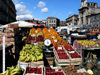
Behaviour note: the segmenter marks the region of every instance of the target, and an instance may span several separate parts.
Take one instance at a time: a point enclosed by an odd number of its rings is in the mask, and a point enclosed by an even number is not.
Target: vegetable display
[[[43,58],[43,54],[42,50],[43,44],[39,44],[34,46],[29,44],[26,44],[20,52],[20,55],[19,60],[22,61],[27,62],[31,61],[34,62],[40,60],[44,59]]]

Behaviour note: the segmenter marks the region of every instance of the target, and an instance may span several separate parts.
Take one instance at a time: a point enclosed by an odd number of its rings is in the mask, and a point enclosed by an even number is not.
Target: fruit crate
[[[80,64],[82,62],[82,58],[80,54],[76,51],[70,51],[72,52],[67,52],[70,58],[72,64],[74,65],[75,62],[75,64],[78,63]],[[70,54],[68,53],[74,53],[75,52],[81,57],[77,58],[72,58]]]
[[[37,67],[42,65],[43,67],[44,65],[44,61],[39,61],[35,62],[30,62],[29,65],[32,66],[37,66]]]
[[[69,62],[60,62],[60,64],[56,58],[55,60],[55,64],[56,62],[58,66],[64,66],[71,65],[71,61]]]
[[[61,67],[44,67],[44,75],[49,75],[45,73],[49,73],[50,75],[56,75],[57,74],[57,75],[66,75],[65,72],[62,69]],[[49,69],[49,71],[48,72],[46,72],[46,69]],[[60,74],[62,72],[62,74]],[[59,72],[60,72],[60,73]],[[58,73],[59,73],[59,74]]]
[[[79,65],[83,62],[81,61],[77,61],[75,62],[71,62],[70,65]]]
[[[38,69],[41,68],[41,73],[38,72],[38,74],[35,69],[32,74],[32,71],[31,73],[27,73],[27,68],[29,67],[26,68],[23,74],[24,75],[44,75],[44,67],[43,66],[41,67],[30,67],[31,69],[35,68],[39,68]],[[37,71],[38,71],[39,70],[37,70]]]
[[[25,70],[27,66],[28,68],[29,64],[30,63],[26,62],[28,63],[19,61],[18,60],[18,64],[16,64]]]
[[[70,51],[74,51],[73,47],[71,45],[71,49],[67,50],[64,46],[62,46],[64,50],[70,52]]]
[[[28,36],[26,42],[26,43],[33,44],[36,42],[36,37],[34,36],[35,37],[32,36]]]
[[[46,59],[49,65],[53,65],[54,63],[54,57],[46,57]]]
[[[53,50],[56,58],[58,62],[59,63],[70,62],[70,59],[60,59],[57,52],[56,53],[55,47]],[[66,53],[68,56],[68,57],[70,56]]]

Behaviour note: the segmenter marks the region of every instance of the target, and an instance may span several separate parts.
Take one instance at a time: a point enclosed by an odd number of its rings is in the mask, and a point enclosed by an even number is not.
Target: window
[[[56,20],[54,20],[54,23],[56,23]]]
[[[50,22],[51,24],[51,19]]]
[[[52,22],[53,24],[53,19]]]

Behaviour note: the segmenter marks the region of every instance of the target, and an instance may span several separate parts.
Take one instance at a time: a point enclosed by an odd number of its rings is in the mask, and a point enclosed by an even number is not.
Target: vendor
[[[22,48],[23,45],[22,40],[22,36],[20,31],[18,31],[15,36],[15,50],[16,62],[19,58],[19,53]]]

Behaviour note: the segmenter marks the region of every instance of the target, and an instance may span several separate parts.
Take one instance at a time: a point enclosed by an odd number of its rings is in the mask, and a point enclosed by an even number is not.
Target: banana
[[[25,63],[26,62],[30,61],[30,57],[28,57],[25,59]]]
[[[22,61],[28,62],[29,61],[33,61],[31,62],[37,61],[43,59],[43,54],[42,47],[45,45],[42,43],[40,43],[34,46],[30,45],[31,44],[26,44],[23,48],[20,53],[20,57],[19,60]],[[41,54],[42,52],[42,56]]]
[[[7,71],[6,69],[5,73],[0,73],[0,75],[15,75],[21,73],[19,72],[24,70],[22,69],[18,66],[14,67],[14,66],[10,67],[7,67]]]
[[[20,56],[19,60],[22,61],[24,61],[26,58],[26,56]]]

